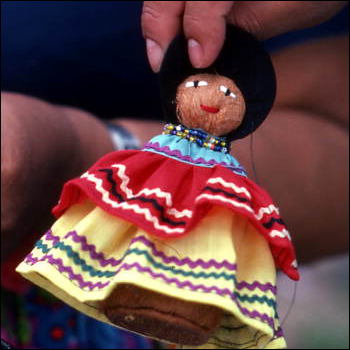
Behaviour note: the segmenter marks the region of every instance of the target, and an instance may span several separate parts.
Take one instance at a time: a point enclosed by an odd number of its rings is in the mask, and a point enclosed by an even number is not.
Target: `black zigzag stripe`
[[[220,326],[220,329],[223,329],[227,331],[237,331],[245,328],[249,326],[245,325],[241,325],[243,326],[234,327],[224,326]]]
[[[247,199],[243,197],[241,197],[234,193],[230,193],[224,190],[211,187],[212,186],[207,186],[201,191],[205,192],[204,191],[208,190],[214,193],[223,193],[225,196],[237,199],[238,200],[241,202],[245,202],[250,203],[250,200]]]
[[[268,229],[269,229],[276,223],[278,223],[284,226],[286,226],[285,223],[282,218],[277,218],[279,219],[273,218],[271,218],[268,222],[264,223],[263,224],[264,227]]]
[[[224,346],[226,349],[226,346],[231,346],[231,349],[239,347],[241,349],[251,348],[252,347],[257,345],[259,340],[266,335],[260,333],[258,330],[254,335],[252,339],[243,343],[238,343],[222,340],[216,337],[212,337],[212,339],[218,342],[218,343],[215,344],[214,342],[211,344],[215,345]],[[243,348],[240,346],[248,345],[249,343],[249,347],[245,347]],[[258,338],[259,332],[260,334],[260,336]],[[250,343],[254,343],[255,344],[250,344]]]
[[[116,188],[116,184],[114,180],[112,174],[113,176],[113,171],[110,169],[102,169],[98,170],[101,172],[105,172],[106,173],[106,177],[108,181],[111,185],[111,193],[117,198],[119,202],[125,202],[125,200],[123,196],[119,193],[117,192]]]
[[[176,226],[183,226],[187,223],[183,221],[176,222],[164,216],[164,210],[163,206],[158,203],[155,199],[151,198],[142,197],[142,196],[128,198],[124,198],[122,194],[117,191],[117,188],[115,180],[113,178],[113,171],[110,169],[99,169],[100,172],[104,172],[106,173],[106,177],[108,181],[111,185],[111,191],[112,195],[116,197],[120,203],[125,202],[135,201],[137,200],[148,203],[151,203],[156,210],[160,212],[160,216],[162,221],[169,224],[169,225]]]

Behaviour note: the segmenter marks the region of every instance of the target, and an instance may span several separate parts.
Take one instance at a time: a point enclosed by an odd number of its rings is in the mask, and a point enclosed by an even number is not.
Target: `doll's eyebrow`
[[[234,95],[233,91],[232,93],[230,89],[222,85],[220,87],[220,91],[224,92],[225,96],[232,96],[230,97],[235,98],[237,97],[235,93]]]
[[[205,81],[201,81],[198,80],[194,81],[186,82],[185,87],[195,87],[202,86],[206,86],[209,84]]]
[[[222,85],[220,87],[220,91],[224,92],[225,96],[226,96],[230,95],[231,91],[226,87]]]

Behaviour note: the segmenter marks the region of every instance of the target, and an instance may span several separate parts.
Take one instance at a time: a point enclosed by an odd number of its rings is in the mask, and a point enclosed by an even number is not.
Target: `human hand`
[[[182,28],[188,40],[189,56],[194,67],[201,68],[209,66],[217,57],[224,43],[226,23],[237,25],[261,39],[267,39],[286,32],[316,25],[330,18],[346,5],[348,1],[145,1],[141,18],[143,34],[146,41],[148,59],[154,72],[159,71],[165,51],[172,40]]]
[[[70,178],[78,176],[100,156],[112,150],[112,145],[108,133],[100,122],[84,112],[52,105],[36,99],[16,94],[2,93],[1,98],[1,243],[1,257],[2,261],[8,257],[10,253],[20,247],[29,235],[36,233],[40,235],[43,231],[48,229],[52,220],[51,209],[56,202],[64,182]],[[26,249],[30,250],[31,247],[23,247],[24,255]]]

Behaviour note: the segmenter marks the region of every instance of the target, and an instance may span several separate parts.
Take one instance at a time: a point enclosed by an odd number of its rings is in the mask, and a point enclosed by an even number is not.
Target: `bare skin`
[[[19,246],[25,237],[34,232],[41,233],[49,227],[52,222],[50,209],[56,202],[64,181],[80,175],[83,170],[105,153],[112,151],[112,144],[108,133],[103,124],[88,113],[72,108],[55,106],[40,100],[21,95],[2,92],[1,97],[1,231],[1,257],[2,261],[8,257],[9,253]],[[24,248],[24,254],[30,250],[29,246]]]
[[[260,39],[266,39],[294,30],[314,26],[330,18],[346,5],[348,1],[144,1],[142,17],[142,26],[143,34],[146,40],[148,58],[153,71],[158,72],[167,47],[181,29],[188,39],[189,56],[194,67],[201,68],[209,66],[217,57],[222,47],[225,36],[225,27],[227,23],[236,25],[251,33]]]
[[[254,157],[261,185],[267,188],[280,207],[294,239],[299,261],[304,262],[348,251],[349,241],[349,43],[348,37],[325,39],[284,50],[272,56],[276,69],[278,91],[275,106],[267,120],[254,135]],[[251,178],[254,179],[250,162],[247,158],[250,139],[237,142],[237,152],[233,151],[250,171]]]
[[[296,244],[299,260],[306,261],[348,250],[348,196],[349,192],[348,83],[348,38],[337,38],[298,46],[273,55],[279,88],[275,107],[267,120],[254,135],[254,157],[261,185],[269,190],[274,200],[280,207]],[[69,178],[79,175],[101,155],[112,150],[108,132],[98,120],[86,112],[54,106],[42,101],[16,94],[2,93],[1,189],[2,199],[1,243],[3,260],[15,248],[22,248],[24,257],[32,248],[20,246],[25,237],[35,232],[40,236],[53,220],[49,210],[56,202],[62,184]],[[117,119],[144,142],[161,131],[163,123]],[[250,177],[254,180],[250,164],[249,137],[233,144],[232,152],[248,170]],[[77,135],[79,135],[81,147],[77,147]]]

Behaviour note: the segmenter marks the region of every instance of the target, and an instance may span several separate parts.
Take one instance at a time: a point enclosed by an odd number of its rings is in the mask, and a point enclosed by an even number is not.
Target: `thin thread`
[[[167,247],[173,250],[181,260],[183,259],[179,252],[173,247],[172,246],[161,241],[162,240],[155,239],[155,241],[160,242],[158,243],[162,244]]]
[[[282,329],[283,329],[286,322],[291,313],[292,309],[295,304],[296,300],[297,288],[298,281],[294,281],[294,285],[293,296],[287,311],[285,315],[282,320],[281,324],[280,325]],[[271,340],[272,339],[268,339],[268,341],[264,344],[261,346],[259,346],[259,349],[265,349],[268,344]],[[248,328],[251,333],[252,334],[253,334],[253,330],[252,330],[249,328]]]
[[[167,247],[173,250],[178,256],[180,260],[183,260],[182,256],[180,254],[175,248],[168,244],[167,244],[160,240],[156,239],[155,240],[155,241],[160,243],[161,244],[162,244]],[[175,269],[175,266],[173,265],[170,267],[173,269]]]
[[[253,173],[254,178],[256,183],[260,186],[261,184],[258,177],[257,170],[255,165],[253,147],[253,133],[254,125],[252,121],[251,128],[252,126],[250,137],[250,157]],[[283,328],[287,320],[291,313],[292,309],[295,304],[296,301],[297,287],[298,282],[296,280],[294,283],[294,287],[292,299],[285,315],[282,320],[281,324],[281,328]],[[263,346],[259,346],[259,349],[264,349],[271,340],[269,340],[264,344],[261,345]],[[252,331],[249,327],[248,329],[252,332]]]
[[[250,135],[250,157],[253,173],[255,182],[259,185],[260,185],[260,182],[258,177],[256,168],[254,159],[253,146],[253,131]],[[252,122],[252,126],[253,128],[253,124]]]
[[[290,304],[285,316],[284,317],[281,323],[281,327],[283,327],[286,321],[290,315],[292,308],[294,305],[296,300],[297,288],[298,282],[296,281],[294,281],[294,285],[293,296]]]
[[[294,305],[296,300],[297,286],[298,282],[296,281],[294,281],[294,288],[293,295],[292,299],[285,316],[284,317],[280,325],[283,330],[283,326],[284,327],[286,321],[290,315],[291,313],[292,308]],[[271,340],[269,339],[263,346],[259,346],[259,349],[264,349]],[[251,333],[253,332],[250,329]]]

